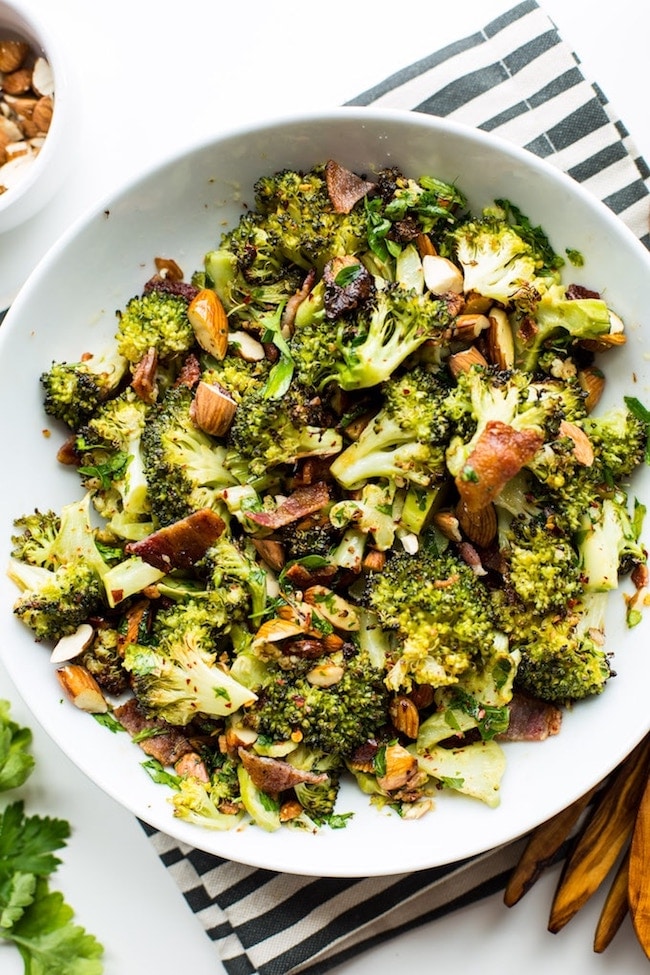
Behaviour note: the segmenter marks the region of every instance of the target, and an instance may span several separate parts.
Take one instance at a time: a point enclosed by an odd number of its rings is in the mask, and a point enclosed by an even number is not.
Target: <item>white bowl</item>
[[[29,42],[35,53],[44,56],[51,67],[54,79],[54,110],[51,123],[43,145],[37,156],[24,173],[8,190],[0,195],[0,234],[13,229],[33,216],[49,201],[61,184],[65,175],[72,130],[72,92],[62,53],[55,34],[48,24],[22,4],[0,0],[0,37],[6,32]]]
[[[79,496],[77,475],[60,467],[54,457],[59,441],[42,433],[49,425],[42,411],[38,375],[54,360],[76,358],[83,349],[98,349],[115,334],[115,314],[152,273],[156,255],[176,259],[188,277],[251,200],[254,179],[286,167],[307,168],[330,157],[361,173],[392,165],[413,176],[432,174],[461,185],[474,211],[505,196],[546,229],[557,252],[572,247],[585,255],[584,267],[569,271],[572,280],[602,292],[628,326],[628,344],[608,355],[609,395],[614,400],[629,392],[648,402],[650,375],[647,353],[650,322],[650,257],[624,225],[576,184],[541,160],[485,134],[420,114],[349,108],[262,124],[231,133],[160,165],[97,206],[57,243],[23,287],[0,330],[0,436],[12,477],[5,477],[0,502],[0,530],[6,556],[14,516],[35,507],[56,507]],[[580,704],[565,716],[561,734],[542,743],[506,744],[507,764],[500,806],[494,810],[467,798],[442,795],[432,813],[413,823],[374,809],[354,787],[344,787],[339,808],[356,812],[348,827],[312,835],[283,829],[271,835],[254,826],[229,833],[211,832],[173,818],[166,788],[154,784],[141,768],[142,752],[123,734],[113,735],[62,699],[47,653],[11,615],[16,589],[7,579],[0,579],[0,654],[20,693],[50,736],[89,777],[133,813],[177,839],[229,859],[281,871],[320,876],[362,876],[400,873],[458,860],[518,837],[580,796],[617,765],[650,728],[646,689],[650,686],[649,620],[629,632],[625,627],[622,595],[612,596],[608,633],[617,674],[602,696]],[[648,471],[643,470],[635,483],[635,494],[648,504]]]

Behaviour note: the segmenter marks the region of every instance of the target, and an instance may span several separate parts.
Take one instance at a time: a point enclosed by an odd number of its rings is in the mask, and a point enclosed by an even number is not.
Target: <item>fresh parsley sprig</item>
[[[62,861],[54,854],[64,847],[70,835],[70,825],[66,820],[38,815],[27,815],[22,799],[17,799],[0,810],[0,940],[13,944],[23,959],[25,975],[101,975],[103,947],[94,937],[73,921],[74,912],[58,891],[50,890],[49,879]],[[0,700],[0,792],[15,790],[24,784],[34,768],[34,760],[31,754],[32,732],[11,719],[9,701]]]

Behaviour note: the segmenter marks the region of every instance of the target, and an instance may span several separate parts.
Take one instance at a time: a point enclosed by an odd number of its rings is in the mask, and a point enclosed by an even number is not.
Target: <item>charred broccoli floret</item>
[[[216,660],[215,640],[225,621],[220,615],[222,606],[210,599],[196,600],[189,599],[158,612],[153,623],[151,641],[147,645],[135,643],[127,645],[124,652],[124,666],[130,675],[135,695],[148,711],[172,724],[184,726],[198,715],[224,716],[253,701],[256,695],[236,681]]]
[[[601,693],[612,674],[609,658],[603,643],[604,609],[603,595],[599,594],[585,599],[563,618],[553,614],[532,618],[524,612],[515,614],[510,643],[522,653],[515,680],[515,687],[545,701],[561,704],[565,704]]]
[[[617,482],[626,479],[644,462],[648,445],[648,422],[644,415],[644,408],[639,409],[638,401],[628,397],[624,404],[611,407],[601,414],[587,416],[580,425],[587,435],[596,455],[598,463],[602,468],[608,480]]]
[[[543,513],[531,519],[521,516],[512,519],[507,530],[507,542],[502,537],[502,552],[507,562],[507,579],[519,599],[534,612],[544,614],[554,611],[565,612],[583,593],[583,580],[579,556],[572,538],[559,528],[551,516]]]
[[[502,200],[502,206],[496,205],[483,211],[481,217],[463,222],[451,232],[448,238],[452,258],[461,266],[464,276],[464,292],[473,292],[507,305],[522,288],[530,288],[543,292],[554,282],[559,280],[557,271],[562,262],[552,251],[545,235],[517,212],[519,223],[514,224],[512,207]]]
[[[138,364],[151,349],[155,350],[161,361],[173,359],[187,352],[195,344],[195,335],[188,317],[189,302],[185,296],[155,289],[130,299],[124,308],[117,312],[118,322],[116,341],[118,351],[132,366]]]
[[[369,480],[385,478],[398,481],[412,481],[425,487],[447,476],[445,450],[452,430],[444,407],[450,387],[435,374],[420,367],[391,378],[382,384],[383,403],[379,411],[363,430],[358,438],[337,457],[330,468],[333,475],[342,486],[348,489],[359,487]]]
[[[116,393],[128,372],[128,361],[111,346],[100,353],[87,355],[77,362],[54,362],[49,369],[41,374],[40,381],[44,391],[43,407],[47,414],[61,421],[74,431],[84,424],[101,403]]]
[[[192,417],[193,393],[187,386],[180,384],[171,388],[152,412],[142,435],[142,454],[151,508],[155,519],[161,525],[168,525],[201,508],[219,506],[219,490],[237,483],[237,479],[227,465],[228,449],[197,426]]]
[[[129,675],[124,667],[119,645],[120,639],[120,632],[110,625],[102,625],[96,629],[91,643],[80,656],[79,661],[92,675],[103,690],[117,697],[129,689]]]
[[[309,393],[294,382],[283,399],[267,399],[263,389],[254,389],[243,396],[230,429],[229,438],[233,448],[248,462],[251,478],[262,476],[278,465],[290,465],[300,458],[311,456],[328,456],[337,454],[342,448],[342,436],[333,428],[322,424],[327,422],[320,410],[312,411]]]
[[[144,469],[141,444],[150,408],[128,387],[124,392],[100,406],[79,431],[75,443],[80,462],[77,468],[85,487],[92,492],[93,504],[107,520],[110,530],[122,538],[131,539],[141,538],[152,530],[151,511],[146,474]]]
[[[103,579],[108,569],[95,543],[95,531],[90,518],[90,494],[79,501],[62,507],[58,528],[55,532],[56,521],[50,516],[33,516],[41,522],[41,533],[36,534],[37,526],[30,515],[29,524],[19,519],[16,525],[23,531],[14,538],[14,547],[7,574],[22,592],[13,606],[15,615],[33,631],[37,639],[55,640],[74,631],[94,613],[106,606],[106,596]]]
[[[246,709],[244,723],[259,733],[275,741],[300,740],[307,747],[343,757],[349,755],[385,722],[388,693],[383,681],[383,672],[374,668],[364,652],[349,655],[338,655],[333,659],[303,661],[289,670],[277,665],[269,664],[268,679],[255,704]],[[338,679],[327,686],[321,686],[309,679],[318,663],[324,663],[333,671],[336,666]]]
[[[504,640],[498,630],[491,598],[483,581],[451,550],[439,551],[432,534],[423,535],[417,554],[394,550],[389,556],[383,570],[368,577],[365,598],[369,608],[377,614],[380,625],[395,636],[386,682],[391,690],[410,690],[414,682],[438,687],[453,684],[473,667],[483,666]]]
[[[337,331],[337,354],[333,361],[326,361],[319,385],[323,386],[333,381],[346,391],[376,386],[389,379],[396,369],[428,340],[444,345],[451,318],[447,303],[434,297],[428,292],[421,294],[397,285],[390,285],[375,292],[374,297],[363,306],[352,320],[340,322]]]
[[[266,610],[267,602],[267,573],[256,558],[256,553],[248,549],[246,541],[240,543],[224,532],[207,552],[203,562],[204,569],[207,573],[209,588],[220,591],[234,583],[240,584],[247,594],[250,605],[249,616],[258,626]]]

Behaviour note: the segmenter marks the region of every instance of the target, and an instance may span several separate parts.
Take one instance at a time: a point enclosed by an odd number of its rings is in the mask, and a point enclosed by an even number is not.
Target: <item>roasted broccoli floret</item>
[[[92,675],[103,690],[117,697],[129,689],[129,675],[123,665],[123,660],[120,650],[120,632],[111,625],[103,625],[96,628],[92,641],[79,657],[79,661]]]
[[[645,460],[648,443],[648,422],[633,408],[635,401],[628,398],[624,404],[611,407],[601,414],[587,416],[580,425],[587,435],[596,455],[597,461],[603,470],[608,480],[618,482],[627,479]]]
[[[384,478],[401,482],[414,482],[424,487],[447,477],[445,451],[451,432],[451,426],[444,408],[450,387],[435,374],[420,367],[391,378],[382,384],[383,403],[379,411],[363,430],[358,438],[335,459],[331,466],[331,473],[344,488],[353,489],[372,479]]]
[[[61,421],[74,431],[84,424],[101,403],[116,393],[128,372],[128,362],[113,346],[99,353],[86,355],[78,362],[54,362],[49,369],[41,374],[40,381],[44,391],[43,407],[47,414]]]
[[[217,661],[215,649],[217,634],[223,629],[222,604],[209,599],[185,601],[160,610],[154,620],[150,644],[134,643],[127,645],[124,652],[124,666],[130,674],[134,693],[148,711],[172,724],[184,726],[198,715],[224,716],[255,700],[255,694],[233,679]]]
[[[173,793],[171,799],[176,817],[209,829],[226,830],[234,828],[241,820],[244,812],[239,796],[239,785],[236,766],[234,762],[226,760],[221,767],[213,773],[209,782],[203,782],[192,776],[180,778],[178,790]]]
[[[383,679],[383,672],[374,668],[364,652],[348,655],[338,654],[331,658],[302,661],[290,669],[270,663],[267,681],[255,704],[245,710],[244,723],[266,737],[276,741],[299,740],[309,748],[344,757],[373,735],[385,723],[388,694]],[[318,664],[325,664],[339,678],[325,686],[316,683],[313,675]]]
[[[429,339],[444,346],[451,317],[447,303],[427,293],[420,294],[393,284],[381,290],[377,290],[371,300],[364,304],[352,320],[339,322],[337,334],[337,355],[333,361],[326,361],[319,385],[323,386],[332,381],[345,390],[363,389],[376,386],[389,379],[394,372]]]
[[[534,612],[544,614],[554,611],[565,612],[583,593],[583,580],[579,556],[572,537],[558,527],[552,516],[543,512],[533,519],[522,516],[511,519],[507,532],[507,541],[502,534],[501,550],[507,564],[507,580],[520,600]]]
[[[517,297],[514,310],[510,315],[514,338],[515,367],[526,372],[534,373],[538,368],[540,357],[549,346],[566,350],[580,342],[599,339],[610,334],[614,329],[614,320],[605,301],[596,297],[571,298],[562,284],[553,284],[541,295],[534,289],[525,289]]]
[[[515,680],[515,687],[539,699],[559,704],[565,704],[601,693],[612,674],[609,658],[602,638],[604,623],[604,602],[601,593],[585,597],[566,617],[552,614],[542,617],[531,617],[526,612],[514,615],[510,644],[522,653]]]
[[[247,594],[250,605],[249,617],[255,621],[256,626],[260,624],[267,607],[267,573],[257,559],[255,551],[248,548],[248,543],[244,540],[241,544],[224,532],[207,552],[203,562],[209,581],[209,588],[220,591],[234,583],[240,584]]]
[[[396,550],[389,555],[383,571],[368,576],[365,599],[370,609],[376,613],[380,625],[394,635],[386,682],[390,689],[409,691],[414,682],[438,687],[456,683],[462,675],[474,667],[483,666],[503,642],[502,634],[498,631],[489,591],[482,580],[451,550],[439,551],[432,533],[425,533],[415,555]]]
[[[247,360],[238,355],[228,354],[220,361],[207,356],[202,362],[202,372],[201,377],[204,382],[215,384],[226,390],[237,404],[248,391],[263,386],[268,376],[270,365],[269,359],[253,360]]]
[[[14,547],[7,574],[22,592],[14,604],[14,614],[33,631],[37,639],[55,640],[76,630],[79,625],[107,605],[103,579],[108,568],[95,544],[95,531],[90,518],[90,495],[86,495],[81,501],[64,506],[61,511],[58,531],[53,530],[57,521],[50,516],[39,518],[44,530],[36,537],[34,520],[30,517],[28,526],[20,518],[16,524],[24,531],[14,538]]]
[[[484,210],[482,216],[462,223],[451,232],[448,239],[451,251],[450,256],[461,266],[464,276],[464,291],[476,293],[506,305],[523,288],[531,288],[543,292],[554,282],[558,281],[557,269],[558,261],[547,246],[548,242],[539,238],[528,224],[532,232],[522,234],[522,228],[513,226],[506,209],[497,206]]]
[[[197,426],[192,417],[193,393],[187,386],[180,384],[169,390],[151,414],[142,436],[143,462],[152,512],[159,525],[168,525],[201,508],[219,506],[219,490],[237,484],[237,479],[227,465],[228,451],[226,447]]]
[[[338,453],[342,446],[342,437],[334,428],[326,425],[327,421],[320,409],[311,407],[309,393],[294,382],[285,396],[279,399],[270,399],[266,397],[263,389],[254,389],[243,396],[232,423],[229,434],[230,442],[240,456],[247,460],[251,479],[262,476],[279,465],[289,465],[301,458],[312,456],[330,456]]]
[[[80,462],[77,468],[85,487],[92,492],[93,504],[106,519],[110,528],[116,535],[128,539],[140,538],[152,531],[151,510],[141,448],[143,434],[150,408],[128,387],[124,392],[100,406],[89,420],[78,432],[75,443]]]
[[[139,363],[150,350],[155,350],[161,363],[176,358],[190,350],[195,343],[195,335],[188,317],[189,302],[185,296],[157,289],[132,297],[123,309],[117,312],[118,322],[116,336],[117,350],[133,366]]]
[[[324,166],[319,165],[308,172],[285,170],[258,180],[255,186],[256,209],[262,216],[261,224],[272,240],[277,251],[285,260],[306,270],[316,268],[320,273],[327,262],[335,257],[354,254],[367,249],[367,226],[363,205],[358,205],[349,213],[337,212],[329,195]]]

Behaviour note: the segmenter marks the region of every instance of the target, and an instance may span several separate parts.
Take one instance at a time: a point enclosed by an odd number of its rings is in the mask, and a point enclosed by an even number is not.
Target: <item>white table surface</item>
[[[31,271],[64,229],[98,200],[156,160],[204,135],[291,111],[339,105],[392,72],[456,38],[471,33],[514,5],[514,0],[458,0],[450,7],[432,0],[407,0],[388,8],[331,0],[327,3],[252,1],[226,4],[217,0],[114,0],[99,5],[84,0],[25,0],[25,8],[47,20],[67,52],[69,72],[78,80],[78,140],[70,150],[68,176],[53,202],[21,228],[0,236],[0,309],[10,302]],[[105,975],[175,975],[179,967],[193,975],[217,975],[224,971],[215,950],[132,816],[88,781],[43,733],[0,665],[0,698],[11,700],[14,718],[32,726],[37,767],[24,794],[29,810],[68,818],[74,831],[53,882],[75,909],[77,920],[105,944]],[[505,909],[500,894],[392,940],[337,969],[339,975],[376,975],[396,971],[463,971],[494,975],[545,975],[560,969],[573,975],[636,975],[649,969],[628,920],[603,955],[592,951],[593,932],[603,898],[599,892],[561,933],[552,936],[545,928],[559,869],[550,870],[515,908]],[[542,5],[581,60],[584,73],[599,84],[626,125],[644,157],[650,161],[650,115],[648,111],[647,70],[650,11],[641,0],[619,0],[612,6],[587,0],[544,0]],[[23,969],[13,948],[0,945],[1,975],[19,975]]]

